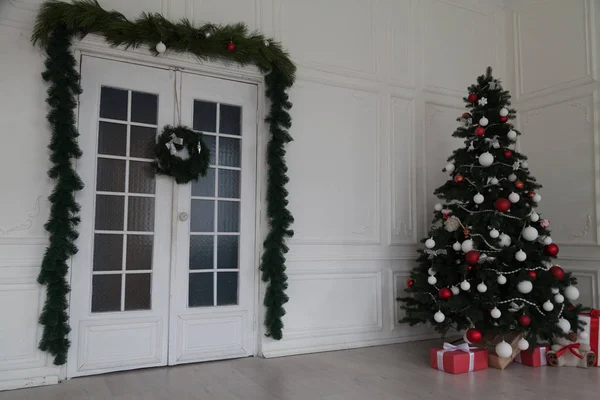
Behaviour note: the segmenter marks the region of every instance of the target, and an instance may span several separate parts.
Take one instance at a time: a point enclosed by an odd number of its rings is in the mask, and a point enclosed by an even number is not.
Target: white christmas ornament
[[[468,291],[470,288],[470,283],[468,281],[464,280],[460,285],[460,289],[464,291]]]
[[[265,46],[268,47],[270,46],[270,42],[267,40],[265,40],[264,43]]]
[[[156,51],[159,53],[164,53],[166,50],[166,46],[161,40],[156,46]]]
[[[530,215],[530,221],[535,222],[539,221],[540,217],[536,212],[532,212]]]
[[[533,288],[533,286],[531,282],[529,281],[521,281],[517,286],[518,291],[521,293],[526,294],[531,292]]]
[[[457,251],[461,250],[461,246],[460,242],[456,241],[458,242],[455,242],[452,246],[453,250]]]
[[[204,35],[206,38],[210,38],[212,36],[211,32],[208,32],[208,31],[204,33]]]
[[[499,275],[497,278],[497,283],[501,285],[502,285],[506,284],[507,280],[507,278],[503,275]]]
[[[522,262],[526,260],[527,258],[527,256],[525,252],[521,250],[520,250],[515,253],[515,259],[520,262]]]
[[[527,161],[523,161],[521,162],[521,166],[523,169],[527,169],[528,167],[528,163]]]
[[[551,288],[552,295],[553,294],[557,294],[559,293],[559,289],[557,288]]]
[[[440,212],[443,208],[442,204],[438,203],[437,202],[434,206],[434,210],[439,212],[439,210]]]
[[[503,107],[499,112],[500,116],[508,116],[509,112],[508,109]]]
[[[508,180],[511,182],[515,182],[517,180],[517,176],[515,174],[511,174],[508,176]]]
[[[507,247],[511,245],[511,239],[509,235],[503,233],[503,234],[500,235],[499,240],[500,241],[499,243],[501,247]]]
[[[481,106],[483,106],[487,105],[488,102],[486,97],[482,97],[482,98],[478,100],[478,104]]]
[[[496,239],[494,238],[498,238],[500,234],[499,231],[494,228],[495,229],[490,230],[489,235],[490,237]]]
[[[511,203],[516,203],[520,200],[520,196],[516,193],[513,192],[509,194],[508,198]]]
[[[435,271],[431,268],[428,269],[428,274],[432,276],[435,275]]]
[[[500,318],[502,313],[501,312],[499,309],[495,307],[490,312],[490,316],[491,314],[492,318],[496,319]]]
[[[488,152],[483,152],[479,157],[479,164],[484,167],[488,167],[492,165],[494,161],[494,158],[492,154]]]
[[[489,122],[489,121],[486,117],[482,117],[479,121],[479,125],[483,127],[487,126]]]
[[[434,320],[439,323],[442,323],[445,319],[445,315],[440,311],[439,311],[434,314]]]
[[[454,295],[458,295],[460,293],[460,289],[458,287],[454,286],[452,286],[451,289],[452,294]]]
[[[563,333],[568,334],[571,330],[571,325],[568,320],[564,319],[565,318],[560,318],[557,323],[558,327],[559,327],[562,329]]]
[[[469,239],[466,240],[461,243],[461,248],[464,253],[466,253],[472,250],[473,250],[473,241]]]
[[[435,285],[437,282],[437,278],[436,280],[435,276],[429,276],[427,280],[430,285]]]
[[[479,193],[478,193],[473,197],[473,200],[476,204],[480,204],[484,202],[484,196]]]
[[[500,146],[499,142],[495,141],[496,142],[493,142],[492,146],[495,150],[496,149],[500,148]]]
[[[517,138],[517,134],[514,130],[510,130],[507,135],[508,139],[512,141],[515,141]]]
[[[426,240],[425,245],[428,249],[431,249],[435,247],[435,241],[431,238],[430,238]]]
[[[581,331],[578,336],[582,341],[586,341],[589,340],[589,334],[587,332],[583,331]]]
[[[526,240],[531,242],[536,240],[537,239],[539,235],[538,230],[533,227],[529,226],[524,229],[522,233],[522,237]]]
[[[568,286],[568,287],[564,289],[564,296],[569,300],[573,301],[578,299],[580,294],[578,289],[574,286]]]
[[[542,306],[543,309],[548,312],[552,311],[554,308],[554,307],[553,303],[548,300],[549,301],[544,302]]]
[[[487,285],[486,287],[485,283],[481,282],[481,283],[477,285],[477,291],[481,293],[485,293],[487,290]]]
[[[489,183],[492,185],[496,185],[500,182],[499,181],[496,177],[493,177],[491,178]]]
[[[517,345],[518,349],[523,351],[528,349],[529,347],[529,343],[526,339],[522,338],[518,341]]]
[[[548,245],[552,244],[553,241],[551,237],[550,236],[546,236],[543,240],[543,243],[546,245]]]
[[[445,167],[445,171],[449,173],[452,173],[455,169],[455,165],[452,163],[448,163]]]
[[[512,348],[510,344],[503,340],[502,342],[498,343],[495,347],[495,351],[498,356],[502,358],[508,358],[512,356],[513,349]]]
[[[558,304],[562,304],[564,301],[564,296],[560,294],[556,294],[554,297],[554,301]]]
[[[536,193],[532,198],[532,201],[536,203],[539,203],[540,202],[542,198],[540,197],[542,196]]]

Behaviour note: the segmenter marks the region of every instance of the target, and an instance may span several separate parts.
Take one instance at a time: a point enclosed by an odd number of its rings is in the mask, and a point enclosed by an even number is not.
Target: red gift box
[[[584,340],[579,337],[579,343],[584,344],[589,344],[590,348],[596,355],[596,359],[595,366],[599,366],[598,360],[600,344],[600,310],[593,309],[589,312],[580,314],[579,319],[585,322],[584,332],[588,333],[588,337]]]
[[[488,350],[473,347],[469,347],[467,343],[456,346],[445,342],[442,348],[434,348],[430,350],[431,367],[435,369],[454,374],[464,373],[488,368]]]
[[[520,352],[514,360],[514,362],[533,367],[547,366],[547,361],[546,357],[547,351],[551,348],[548,346],[540,346],[533,349],[533,352],[529,350],[524,350]]]

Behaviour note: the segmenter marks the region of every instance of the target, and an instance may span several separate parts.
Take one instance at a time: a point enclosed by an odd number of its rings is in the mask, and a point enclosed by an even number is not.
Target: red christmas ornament
[[[478,126],[475,130],[475,134],[478,136],[484,136],[485,134],[485,128],[480,126]]]
[[[449,299],[452,295],[452,293],[450,289],[446,288],[441,288],[438,293],[438,297],[443,300]]]
[[[544,250],[545,254],[552,257],[556,257],[559,251],[559,247],[554,243],[549,244],[551,245],[546,245],[544,248]]]
[[[496,210],[501,212],[505,212],[509,210],[511,204],[509,200],[505,198],[498,198],[494,203]]]
[[[528,197],[533,198],[535,196],[535,192],[529,192],[528,195]]]
[[[520,180],[519,180],[515,182],[515,187],[520,190],[522,190],[524,187],[524,182]]]
[[[229,42],[227,45],[227,51],[232,52],[234,51],[236,47],[234,43],[233,42]]]
[[[549,271],[556,279],[560,281],[564,279],[565,272],[564,271],[560,266],[552,266]]]
[[[473,93],[470,93],[467,98],[468,102],[473,103],[477,101],[478,99],[478,98],[477,94]]]
[[[414,280],[412,279],[408,279],[406,282],[407,287],[410,287],[414,285]]]
[[[454,177],[454,181],[457,183],[459,183],[463,182],[464,178],[462,175],[458,174]]]
[[[528,275],[531,279],[535,279],[537,277],[537,273],[534,271],[528,271]]]
[[[514,153],[510,150],[505,150],[504,153],[505,158],[511,158],[513,154]]]
[[[519,317],[519,321],[520,325],[526,327],[530,325],[531,323],[531,318],[528,316],[524,314]]]
[[[572,311],[576,308],[572,305],[570,305],[567,307],[569,311]]]
[[[476,344],[482,341],[482,335],[481,331],[480,331],[475,328],[472,328],[467,330],[466,335],[467,340],[472,344]]]
[[[463,119],[468,119],[472,117],[470,113],[466,112],[462,114],[461,117]]]
[[[468,265],[475,265],[477,264],[480,257],[480,253],[479,252],[475,250],[471,250],[465,254],[465,260]]]
[[[508,121],[508,116],[500,116],[499,121],[502,123],[504,123]]]

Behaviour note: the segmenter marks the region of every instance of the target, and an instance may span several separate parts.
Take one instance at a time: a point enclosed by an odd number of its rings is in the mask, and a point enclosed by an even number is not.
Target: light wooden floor
[[[70,400],[74,399],[165,400],[199,399],[204,400],[355,400],[428,399],[537,400],[596,399],[600,397],[600,368],[585,369],[571,368],[532,368],[516,364],[511,365],[504,371],[492,369],[461,375],[451,375],[429,368],[429,349],[435,342],[413,343],[307,355],[266,360],[251,358],[156,369],[149,369],[76,379],[53,386],[0,393],[0,400]]]

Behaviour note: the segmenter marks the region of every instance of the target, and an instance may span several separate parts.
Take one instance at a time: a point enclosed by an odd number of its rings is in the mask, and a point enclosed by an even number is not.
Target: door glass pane
[[[120,124],[105,122],[100,122],[99,125],[98,150],[98,154],[125,156],[126,154],[126,146],[127,124]]]
[[[127,274],[125,277],[125,310],[147,310],[151,309],[151,274]]]
[[[237,170],[231,170],[219,169],[219,193],[219,197],[224,198],[240,198],[241,175],[241,171]]]
[[[130,129],[130,156],[132,157],[150,159],[154,159],[154,149],[156,141],[156,128],[143,127],[132,125]]]
[[[238,272],[218,272],[217,275],[217,305],[234,305],[238,303]]]
[[[127,235],[127,244],[126,267],[127,270],[151,270],[152,268],[153,249],[154,235]]]
[[[205,197],[215,197],[215,168],[209,168],[205,177],[201,177],[197,182],[192,181],[192,196]]]
[[[113,230],[122,231],[124,228],[124,196],[96,195],[96,207],[95,230]]]
[[[119,234],[95,234],[94,239],[94,247],[93,270],[96,271],[113,271],[122,270],[123,242],[123,235]]]
[[[214,280],[213,273],[206,273],[189,273],[189,291],[188,296],[189,300],[188,303],[189,307],[212,306],[214,305],[214,297],[213,284]]]
[[[192,235],[190,238],[190,256],[189,267],[191,270],[208,269],[213,269],[214,259],[214,236],[204,235]]]
[[[92,295],[92,312],[120,311],[121,297],[121,286],[122,274],[116,274],[114,275],[97,275],[93,276]]]
[[[228,201],[218,201],[218,232],[239,232],[240,220],[240,202]]]
[[[224,137],[219,137],[219,165],[222,166],[236,167],[240,167],[241,154],[240,143],[241,142],[239,139]]]
[[[132,94],[132,100],[131,121],[133,122],[157,125],[158,115],[157,109],[158,107],[158,96],[154,94],[145,93],[133,91]]]
[[[191,232],[214,232],[215,202],[212,200],[191,200],[191,209],[190,226]]]
[[[151,162],[129,161],[129,193],[138,193],[155,194],[155,176]]]
[[[241,131],[241,107],[229,105],[221,104],[220,107],[220,125],[219,129],[220,133],[235,135],[240,135]]]
[[[239,254],[239,236],[235,235],[229,235],[225,236],[221,235],[217,237],[217,268],[222,269],[237,269],[239,265],[238,266]]]
[[[193,129],[199,131],[216,132],[216,116],[217,104],[212,102],[208,102],[199,100],[194,100]]]
[[[100,117],[110,119],[126,121],[128,112],[128,91],[125,90],[107,87],[101,87]]]
[[[216,137],[211,135],[203,135],[203,140],[205,145],[210,151],[210,164],[215,166],[216,162]]]
[[[129,196],[127,231],[148,232],[152,232],[154,229],[154,222],[155,212],[154,207],[155,199],[152,197],[137,197]]]
[[[96,187],[97,191],[118,192],[125,192],[125,160],[116,160],[112,159],[98,158],[97,163],[97,183]]]

